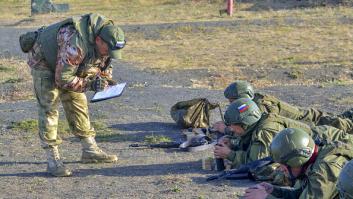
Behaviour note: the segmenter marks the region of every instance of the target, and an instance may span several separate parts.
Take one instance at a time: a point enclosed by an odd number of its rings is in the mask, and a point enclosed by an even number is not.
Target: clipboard
[[[121,96],[125,88],[126,84],[126,82],[111,86],[110,86],[104,90],[99,92],[96,92],[93,96],[90,101],[92,103],[97,102],[114,98]]]

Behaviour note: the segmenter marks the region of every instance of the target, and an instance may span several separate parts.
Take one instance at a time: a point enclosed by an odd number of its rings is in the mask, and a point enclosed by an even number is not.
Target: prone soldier
[[[333,114],[324,112],[320,110],[312,108],[307,109],[301,108],[291,105],[272,96],[259,93],[255,92],[251,84],[245,81],[235,81],[226,88],[224,92],[224,96],[231,102],[237,99],[242,98],[249,98],[253,100],[258,106],[262,112],[269,113],[274,113],[294,120],[298,120],[306,123],[312,126],[319,125],[329,125],[335,127],[344,131],[348,133],[353,134],[353,110],[347,111],[342,114],[338,116],[334,116]],[[219,131],[227,133],[229,129],[225,126],[223,122],[218,122],[214,124],[214,128]]]
[[[353,158],[352,144],[351,139],[347,142],[334,141],[324,143],[316,144],[314,140],[308,133],[301,129],[291,128],[287,128],[280,132],[273,140],[270,146],[270,150],[271,156],[275,162],[279,163],[286,169],[290,176],[295,182],[294,187],[281,187],[272,185],[264,182],[252,187],[248,188],[245,192],[244,198],[249,199],[264,199],[272,196],[278,198],[322,198],[329,199],[338,197],[338,192],[336,185],[338,177],[345,163]],[[326,132],[322,132],[322,134],[327,134]],[[352,182],[350,178],[350,183]]]

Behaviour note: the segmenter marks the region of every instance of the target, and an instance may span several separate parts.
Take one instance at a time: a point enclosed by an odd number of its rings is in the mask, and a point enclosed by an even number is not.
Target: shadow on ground
[[[181,129],[177,127],[175,123],[155,122],[137,122],[137,123],[117,124],[111,126],[111,128],[116,129],[120,131],[135,131],[152,132],[156,133],[160,132],[164,132],[167,130],[171,130],[175,131]]]
[[[79,169],[74,171],[73,177],[82,177],[99,175],[102,176],[125,176],[129,177],[136,176],[154,176],[163,175],[178,174],[199,173],[203,173],[205,172],[199,169],[200,165],[200,161],[192,161],[190,162],[185,162],[169,164],[162,164],[142,165],[120,166],[108,168],[86,169]],[[35,177],[33,176],[42,177],[50,177],[46,172],[19,172],[17,173],[12,173],[0,174],[0,177],[7,177],[11,176],[24,177]],[[44,162],[2,162],[0,165],[19,164],[44,164]],[[70,163],[69,161],[64,163]]]

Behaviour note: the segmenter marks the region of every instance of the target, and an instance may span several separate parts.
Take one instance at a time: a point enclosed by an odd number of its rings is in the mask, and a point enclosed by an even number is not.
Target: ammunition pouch
[[[24,53],[28,53],[32,48],[34,45],[36,41],[38,36],[38,32],[36,31],[32,31],[21,35],[20,34],[19,41],[21,49]]]

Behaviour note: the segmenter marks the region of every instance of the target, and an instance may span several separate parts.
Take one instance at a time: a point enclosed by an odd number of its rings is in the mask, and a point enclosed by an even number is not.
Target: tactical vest
[[[95,38],[99,33],[101,28],[105,25],[114,23],[103,16],[95,14],[88,14],[80,17],[76,17],[70,18],[65,20],[40,29],[39,32],[38,42],[40,43],[41,49],[48,64],[51,70],[54,71],[56,66],[58,49],[57,36],[59,29],[65,26],[69,25],[73,25],[77,31],[82,42],[86,55],[82,63],[89,62],[92,57],[94,57],[95,42]]]

